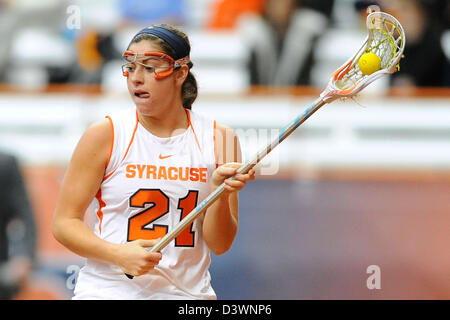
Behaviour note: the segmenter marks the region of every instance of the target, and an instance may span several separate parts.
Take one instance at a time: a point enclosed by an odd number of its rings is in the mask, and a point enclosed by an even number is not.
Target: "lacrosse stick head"
[[[353,96],[359,92],[374,81],[385,75],[394,73],[399,70],[399,62],[402,57],[405,46],[405,34],[403,28],[396,18],[386,13],[377,11],[372,13],[367,16],[366,25],[368,29],[368,36],[362,46],[353,57],[333,73],[326,88],[321,95],[322,100],[327,103],[339,98]],[[381,59],[381,69],[369,75],[365,75],[360,69],[358,63],[360,57],[366,53],[374,53]]]

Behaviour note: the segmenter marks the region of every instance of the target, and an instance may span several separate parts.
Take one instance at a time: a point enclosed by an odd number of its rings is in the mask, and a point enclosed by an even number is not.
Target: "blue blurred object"
[[[173,23],[173,21],[177,21],[181,23],[185,21],[185,16],[184,12],[186,11],[184,0],[167,0],[163,1],[155,0],[146,1],[138,0],[119,0],[119,8],[124,18],[129,19],[141,24],[169,21]]]

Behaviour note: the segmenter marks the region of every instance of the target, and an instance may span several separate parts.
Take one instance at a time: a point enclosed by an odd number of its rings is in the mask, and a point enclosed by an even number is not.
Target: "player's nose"
[[[135,70],[129,75],[130,79],[135,86],[144,83],[144,71],[142,67],[143,66],[137,66]]]

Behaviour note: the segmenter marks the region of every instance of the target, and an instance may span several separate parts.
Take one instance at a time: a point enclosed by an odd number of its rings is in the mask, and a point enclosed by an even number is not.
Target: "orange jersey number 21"
[[[139,208],[145,208],[130,218],[128,221],[128,235],[127,240],[132,241],[140,239],[154,239],[161,238],[167,234],[168,230],[168,225],[152,223],[169,212],[169,198],[164,192],[159,189],[140,189],[131,196],[129,201],[130,207]],[[198,199],[198,191],[193,190],[189,190],[188,194],[183,198],[179,199],[177,208],[180,212],[180,221],[196,207]],[[175,238],[175,246],[182,247],[194,247],[194,234],[191,223],[186,229]],[[147,208],[144,207],[147,204],[152,204],[152,206]],[[151,223],[153,227],[148,227]]]

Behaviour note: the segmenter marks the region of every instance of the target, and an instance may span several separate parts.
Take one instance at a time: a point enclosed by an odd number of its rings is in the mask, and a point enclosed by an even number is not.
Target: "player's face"
[[[174,73],[161,79],[155,79],[155,71],[167,69],[170,65],[167,61],[153,57],[149,57],[149,59],[141,59],[136,63],[129,64],[129,74],[127,78],[127,85],[131,96],[140,114],[146,116],[157,116],[162,114],[169,107],[174,104],[176,85],[175,87]],[[140,58],[146,52],[162,52],[160,47],[147,40],[144,40],[130,45],[129,50],[134,51]]]

